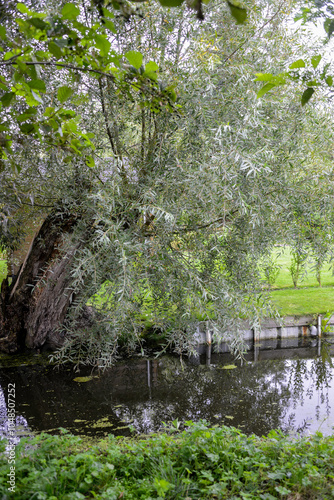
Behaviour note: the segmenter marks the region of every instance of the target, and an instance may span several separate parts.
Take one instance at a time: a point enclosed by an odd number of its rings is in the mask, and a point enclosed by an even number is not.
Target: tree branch
[[[101,78],[98,80],[99,84],[100,94],[101,98],[102,110],[104,117],[107,132],[112,149],[115,156],[117,156],[116,150],[112,136],[108,121],[108,118],[105,106],[105,103]]]
[[[112,75],[103,71],[91,68],[86,68],[65,63],[60,63],[53,61],[40,61],[36,62],[32,61],[28,61],[23,63],[28,66],[35,66],[39,65],[44,66],[56,66],[61,68],[70,69],[86,72],[92,72],[111,79],[115,81],[115,77]],[[12,65],[15,64],[15,60],[11,60],[14,58],[12,58],[5,61],[1,61],[0,66]]]
[[[231,58],[252,38],[258,33],[267,25],[278,15],[282,8],[284,4],[284,0],[279,6],[278,9],[268,21],[267,21],[257,30],[255,32],[252,36],[248,38],[243,42],[230,54],[223,60],[223,63],[227,62],[227,61]]]

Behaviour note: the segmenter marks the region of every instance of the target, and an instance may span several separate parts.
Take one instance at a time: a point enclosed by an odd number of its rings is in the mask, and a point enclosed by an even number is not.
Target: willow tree
[[[279,6],[270,2],[265,16],[250,5],[248,24],[237,29],[224,3],[209,7],[201,23],[184,9],[169,12],[156,5],[142,7],[144,17],[132,16],[126,21],[105,9],[100,13],[71,4],[55,7],[48,3],[44,13],[35,14],[19,3],[18,25],[20,44],[14,30],[0,31],[4,44],[9,47],[1,64],[7,72],[2,81],[2,146],[6,156],[2,160],[2,185],[7,187],[1,202],[2,220],[1,243],[9,247],[17,245],[26,217],[45,219],[15,282],[4,281],[1,294],[1,348],[11,352],[24,345],[38,349],[46,343],[59,348],[57,358],[108,365],[120,348],[131,349],[142,344],[142,332],[147,326],[159,333],[180,352],[191,349],[194,330],[199,318],[210,322],[217,340],[228,339],[232,348],[240,346],[239,323],[246,316],[257,326],[263,311],[269,314],[259,291],[258,261],[296,219],[297,193],[316,187],[301,165],[310,145],[302,134],[319,112],[302,112],[294,95],[281,91],[275,99],[257,100],[254,75],[268,68],[268,53],[282,67],[291,54],[290,37]],[[322,192],[330,199],[332,184],[330,171],[317,173]],[[321,160],[325,131],[312,149]],[[312,197],[301,210],[312,210]],[[328,133],[327,119],[323,128]]]

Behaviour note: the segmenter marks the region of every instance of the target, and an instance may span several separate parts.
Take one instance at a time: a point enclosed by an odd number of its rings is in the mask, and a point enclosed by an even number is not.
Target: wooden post
[[[151,365],[150,360],[147,360],[147,382],[149,389],[151,386],[151,372],[150,374],[151,369]]]
[[[259,343],[260,339],[260,333],[258,329],[256,328],[254,328],[253,331],[253,338],[254,344]]]
[[[318,316],[318,337],[321,337],[322,336],[321,327],[322,320],[322,316],[320,313]]]
[[[209,366],[210,366],[211,362],[211,354],[212,348],[211,343],[206,346],[206,365]]]
[[[207,322],[206,325],[206,343],[209,345],[211,345],[212,341],[211,334],[211,330],[210,332]]]
[[[253,332],[254,351],[254,362],[256,362],[258,361],[259,353],[259,349],[260,333],[258,329],[254,327]]]
[[[259,358],[259,351],[260,349],[258,344],[254,344],[254,362],[257,362]]]

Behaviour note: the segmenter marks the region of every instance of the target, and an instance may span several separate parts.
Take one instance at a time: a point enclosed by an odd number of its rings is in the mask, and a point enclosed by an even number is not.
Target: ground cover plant
[[[42,434],[31,440],[22,440],[16,447],[15,492],[8,493],[8,463],[5,452],[5,441],[1,442],[2,452],[0,466],[0,493],[3,500],[10,498],[23,500],[35,498],[40,500],[105,499],[111,500],[122,499],[189,499],[257,499],[267,500],[284,498],[291,500],[310,499],[331,499],[334,494],[334,436],[324,437],[319,433],[313,436],[292,439],[276,431],[271,431],[267,437],[246,436],[233,427],[208,427],[203,423],[186,422],[186,428],[182,433],[178,429],[179,424],[176,420],[167,432],[143,438],[124,439],[111,436],[91,447],[79,438],[68,434],[57,436]]]

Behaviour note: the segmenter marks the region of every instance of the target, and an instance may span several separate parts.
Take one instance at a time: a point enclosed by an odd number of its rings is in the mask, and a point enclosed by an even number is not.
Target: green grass
[[[291,262],[290,247],[283,247],[274,249],[273,256],[277,263],[281,268],[273,289],[288,288],[293,287],[293,283],[289,269]],[[312,268],[314,265],[310,259],[306,266],[306,271],[298,283],[298,287],[319,287],[316,277],[315,272]],[[322,282],[322,286],[334,286],[334,278],[333,274],[332,263],[325,262],[321,274]]]
[[[41,435],[31,440],[23,440],[8,457],[5,453],[5,442],[0,443],[0,498],[7,499],[72,500],[76,499],[135,500],[167,499],[172,500],[218,499],[263,500],[281,499],[294,500],[324,500],[334,498],[334,436],[324,437],[320,434],[304,438],[292,439],[272,430],[267,437],[246,436],[233,427],[220,427],[210,428],[202,423],[194,424],[187,422],[187,429],[182,432],[178,431],[179,423],[174,421],[171,429],[162,434],[130,439],[110,437],[90,447],[78,438],[67,434],[60,436]],[[9,460],[15,451],[15,491],[9,492]]]
[[[279,311],[281,316],[293,315],[298,316],[310,314],[323,314],[329,312],[334,312],[334,286],[323,288],[311,288],[289,289],[285,288],[280,290],[276,290],[272,291],[271,296]]]
[[[310,260],[307,262],[305,271],[303,276],[298,283],[298,288],[294,288],[289,268],[291,262],[290,247],[276,248],[273,255],[276,259],[276,263],[280,266],[280,271],[271,292],[272,298],[282,316],[294,315],[297,316],[308,314],[323,314],[329,312],[334,312],[334,278],[332,274],[332,264],[327,261],[324,265],[321,273],[322,283],[322,287],[320,287],[316,279],[315,272],[312,268],[314,264]]]

